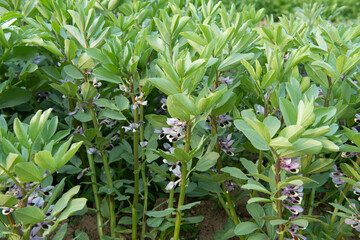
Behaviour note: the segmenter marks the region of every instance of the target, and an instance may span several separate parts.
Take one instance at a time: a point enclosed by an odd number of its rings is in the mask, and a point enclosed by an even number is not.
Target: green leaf
[[[237,120],[234,121],[234,126],[235,124],[236,128],[243,132],[245,136],[249,139],[252,145],[256,148],[260,150],[269,150],[268,144],[256,131],[252,129],[246,121],[237,119],[239,120]]]
[[[165,50],[164,45],[165,47],[165,42],[161,39],[159,37],[155,36],[148,35],[146,39],[149,44],[152,48],[158,52],[163,52]]]
[[[69,76],[74,79],[83,79],[84,77],[82,73],[75,67],[72,65],[66,65],[63,69],[64,72]]]
[[[129,106],[129,101],[125,96],[119,95],[117,96],[115,96],[115,101],[116,105],[120,111],[127,110]]]
[[[326,88],[326,90],[329,86],[329,84],[326,73],[322,71],[318,68],[315,68],[315,67],[308,64],[306,64],[305,67],[305,69],[307,73],[311,79],[311,80],[320,85]]]
[[[65,239],[65,234],[66,236],[68,224],[66,222],[65,225],[64,223],[56,233],[54,237],[53,236],[52,240],[61,240]]]
[[[1,193],[0,196],[0,206],[8,207],[12,207],[18,203],[18,201],[14,196],[10,195],[5,195]]]
[[[236,54],[232,54],[222,61],[218,68],[218,71],[225,71],[233,69],[239,65],[243,60],[250,60],[254,58],[256,54],[252,53],[247,53],[243,54],[239,53],[234,53]]]
[[[84,82],[81,86],[81,92],[83,96],[84,101],[89,101],[93,100],[93,98],[97,95],[97,91],[95,87],[91,84],[88,82]]]
[[[220,156],[217,152],[208,152],[199,159],[195,167],[195,170],[204,172],[208,170],[215,165],[217,161]]]
[[[248,212],[256,222],[258,225],[258,226],[262,227],[263,226],[265,222],[262,218],[264,215],[265,217],[265,212],[262,206],[258,204],[254,203],[252,204],[248,204],[247,203],[246,208]]]
[[[312,64],[312,66],[316,66],[322,68],[327,74],[328,75],[332,78],[336,78],[338,74],[334,68],[329,64],[325,62],[318,60],[319,61],[314,61]]]
[[[231,175],[229,176],[231,176],[238,179],[247,180],[248,178],[239,168],[233,167],[225,167],[221,169],[221,171],[227,173]]]
[[[74,26],[70,25],[65,25],[64,28],[69,32],[71,36],[75,38],[81,46],[85,49],[87,48],[85,40],[83,36],[80,32],[79,29]]]
[[[49,170],[51,173],[58,169],[56,169],[56,165],[57,166],[51,154],[51,152],[47,151],[41,151],[35,154],[35,163],[40,167],[45,170]]]
[[[279,104],[282,115],[287,126],[294,125],[297,123],[297,112],[294,106],[290,101],[285,98],[280,98],[280,102]]]
[[[75,56],[77,48],[77,47],[75,43],[74,42],[74,41],[67,39],[65,39],[65,54],[67,57],[69,61],[73,60],[76,55]]]
[[[259,229],[259,226],[256,224],[252,222],[241,222],[235,227],[234,231],[237,236],[243,235],[247,235]]]
[[[56,168],[57,169],[59,169],[67,163],[73,156],[78,150],[81,146],[83,142],[81,142],[83,141],[72,144],[69,150],[63,155],[58,158],[55,158]]]
[[[174,95],[169,95],[167,99],[167,103],[168,111],[172,117],[181,119],[182,120],[189,120],[190,116],[190,115],[197,116],[199,113],[197,108],[195,104],[188,98],[183,94],[176,94]]]
[[[234,32],[234,27],[229,27],[231,28],[228,28],[223,32],[220,34],[216,41],[216,44],[214,52],[214,56],[218,56],[225,46],[229,41],[230,38]]]
[[[16,209],[15,214],[16,219],[17,219],[23,224],[35,224],[44,221],[44,214],[41,210],[41,209],[35,206],[30,206],[28,207],[20,208]]]
[[[180,93],[178,91],[178,86],[174,85],[171,81],[164,78],[148,78],[147,81],[148,81],[157,88],[166,94],[169,95]]]
[[[108,118],[119,121],[126,120],[126,118],[121,112],[112,110],[103,110],[101,111],[100,111],[99,115],[99,119],[103,119]]]
[[[261,85],[261,89],[264,89],[275,82],[276,78],[276,74],[275,70],[271,70],[265,74],[262,79]]]
[[[177,209],[181,211],[191,209],[193,206],[198,205],[202,202],[199,201],[195,202],[183,205]]]
[[[30,146],[28,141],[28,137],[25,129],[23,125],[17,117],[14,121],[14,131],[21,145],[28,149],[29,149]]]
[[[146,214],[147,215],[150,217],[160,218],[163,217],[167,216],[173,212],[174,212],[175,209],[173,208],[169,208],[161,211],[147,211]]]
[[[94,67],[94,60],[85,53],[83,53],[80,57],[78,61],[78,67],[81,69],[93,69]]]
[[[289,149],[293,148],[292,144],[290,143],[288,139],[281,136],[280,136],[276,138],[275,138],[270,141],[269,146],[273,147],[275,149],[282,149],[284,148]]]
[[[255,184],[249,183],[244,185],[243,184],[242,188],[246,189],[259,191],[267,194],[271,195],[271,192],[269,191],[263,186],[259,183],[260,184]]]
[[[107,108],[114,110],[118,110],[117,106],[109,100],[105,98],[99,98],[101,99],[97,99],[93,101],[97,106]]]
[[[28,102],[31,98],[31,92],[22,88],[18,87],[12,87],[10,88],[4,92],[1,93],[0,98],[0,109],[18,106],[19,105]]]
[[[94,76],[98,78],[99,80],[103,80],[108,82],[118,84],[123,83],[121,77],[113,72],[112,72],[108,70],[103,67],[97,67],[99,68],[95,68],[93,72]]]
[[[15,165],[15,172],[17,176],[23,183],[30,182],[40,182],[42,178],[43,175],[42,172],[33,162],[22,162]]]
[[[51,212],[51,217],[53,217],[60,213],[68,204],[68,203],[73,196],[79,192],[80,188],[80,186],[79,185],[74,187],[69,190],[64,194],[62,196],[56,203],[54,206],[52,211]]]
[[[287,158],[296,157],[307,154],[317,154],[321,152],[322,146],[321,142],[318,141],[313,139],[307,139],[301,138],[294,142],[293,145],[293,150],[285,151],[280,154],[281,156],[282,157]]]
[[[60,215],[57,220],[60,221],[66,220],[67,219],[73,214],[85,208],[86,206],[87,199],[85,198],[78,198],[71,200],[70,204],[66,207],[66,208]]]
[[[276,134],[279,129],[281,124],[280,120],[273,116],[269,116],[265,118],[263,122],[268,129],[270,134],[271,139],[275,134]]]
[[[163,115],[149,114],[145,116],[146,120],[156,129],[160,130],[164,127],[168,127],[167,122],[167,116]]]

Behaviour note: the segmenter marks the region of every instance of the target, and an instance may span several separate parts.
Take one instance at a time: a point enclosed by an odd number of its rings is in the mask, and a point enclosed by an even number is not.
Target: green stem
[[[275,159],[275,177],[277,189],[278,187],[279,183],[281,182],[281,178],[280,173],[281,167],[280,169],[281,160],[280,158],[274,149],[271,148],[271,152],[272,152]],[[277,215],[281,218],[282,218],[282,207],[281,200],[276,200]],[[279,236],[279,240],[282,240],[284,236],[283,233],[284,229],[284,225],[280,224],[282,225],[279,225],[279,232],[280,232]],[[280,198],[281,196],[281,189],[278,189],[277,190],[277,198]]]
[[[115,202],[113,194],[108,194],[109,205],[110,217],[110,226],[111,238],[115,238],[116,217],[115,214]],[[112,190],[113,186],[110,170],[110,169],[105,150],[101,150],[101,155],[107,181],[107,187]],[[90,111],[94,127],[96,129],[97,135],[98,137],[102,137],[97,118],[95,113],[93,109],[91,108],[90,107]]]
[[[101,209],[100,200],[100,198],[98,192],[98,188],[96,178],[96,169],[94,160],[92,155],[88,153],[88,147],[86,147],[87,155],[91,174],[90,179],[91,177],[91,183],[93,191],[96,209],[97,223],[98,232],[99,236],[99,239],[102,240],[103,238],[104,233],[103,232],[103,220],[100,209]],[[85,132],[86,129],[86,126],[84,122],[83,124],[83,128]]]
[[[174,240],[179,240],[180,231],[181,225],[181,210],[178,209],[183,205],[185,197],[186,186],[187,174],[187,162],[183,160],[181,167],[181,183],[180,194],[178,204],[178,208],[176,216],[175,226],[174,235]],[[190,123],[186,123],[186,139],[184,148],[185,152],[189,153],[190,149],[191,133],[191,127]]]
[[[222,182],[222,187],[225,197],[228,209],[230,212],[230,217],[237,226],[240,222],[240,221],[236,213],[233,202],[230,196],[230,195],[226,189],[225,184],[226,183]],[[219,173],[221,173],[222,165],[221,153],[219,145],[218,138],[217,140],[214,147],[215,151],[219,154],[219,158],[217,160],[217,169]],[[212,115],[212,135],[215,136],[217,135],[217,130],[216,121],[214,117]],[[244,236],[240,236],[240,239],[245,239]]]
[[[137,207],[139,195],[139,156],[138,150],[139,142],[139,135],[137,130],[133,132],[133,137],[134,157],[134,181],[135,179],[134,188],[134,194],[132,208],[132,240],[137,240],[137,215],[138,217],[137,211]],[[138,124],[139,122],[138,112],[138,108],[137,107],[134,111],[134,123]],[[135,102],[135,96],[132,93],[131,97],[134,104]]]
[[[258,168],[258,173],[261,174],[262,164],[263,155],[263,151],[261,149],[259,153]]]
[[[328,76],[329,87],[326,97],[325,96],[325,101],[324,106],[327,107],[329,106],[329,103],[332,90],[332,79]]]
[[[315,195],[316,189],[317,188],[312,188],[311,191],[309,202],[309,204],[308,215],[312,215],[313,210],[314,206]]]
[[[146,225],[146,215],[148,199],[148,180],[146,176],[146,171],[145,164],[146,160],[145,151],[145,147],[142,147],[141,149],[141,153],[142,159],[144,162],[141,167],[141,173],[143,181],[144,189],[144,204],[143,208],[142,225],[141,238],[142,240],[145,239]],[[143,142],[145,141],[144,136],[144,128],[143,124],[140,127],[140,141]],[[143,123],[144,117],[144,112],[143,105],[140,105],[140,121]]]

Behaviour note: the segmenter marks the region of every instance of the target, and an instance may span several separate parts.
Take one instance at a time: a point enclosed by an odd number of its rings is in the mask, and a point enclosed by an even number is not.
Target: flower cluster
[[[185,133],[184,131],[186,122],[185,121],[183,122],[175,118],[168,118],[167,120],[167,124],[172,127],[170,128],[163,127],[162,130],[159,130],[155,129],[154,133],[160,134],[159,137],[159,139],[161,139],[166,136],[167,139],[171,142],[175,142],[185,137]]]
[[[122,126],[123,130],[124,128],[126,133],[127,132],[130,130],[133,130],[131,131],[136,132],[136,130],[139,126],[139,124],[137,123],[132,123],[128,126]]]
[[[234,142],[234,140],[231,140],[232,136],[232,134],[228,134],[227,137],[221,138],[219,142],[219,145],[220,149],[228,155],[232,156],[234,155],[233,151],[237,148],[232,148],[231,146]]]
[[[353,228],[359,232],[360,232],[360,216],[359,212],[356,208],[355,204],[352,203],[352,204],[348,206],[353,210],[355,214],[354,213],[351,217],[347,218],[344,220],[345,224],[349,225]]]
[[[181,180],[181,175],[180,162],[169,162],[165,159],[163,159],[163,162],[170,166],[169,169],[169,171],[173,173],[175,176],[179,178],[178,180],[174,181],[170,181],[167,185],[165,189],[168,190],[170,190],[174,188]],[[174,153],[174,149],[170,144],[166,143],[165,142],[164,147],[167,151],[165,152],[170,153]]]
[[[298,173],[301,166],[300,162],[300,158],[282,158],[281,160],[280,167],[283,169],[292,173]]]
[[[135,103],[133,105],[133,109],[139,108],[138,107],[138,105],[141,105],[146,106],[148,101],[147,100],[145,101],[140,100],[143,98],[143,93],[139,94],[141,95],[135,97]]]
[[[229,77],[228,75],[227,77],[219,78],[219,80],[218,81],[222,83],[226,84],[230,85],[228,84],[232,84],[234,79]]]
[[[304,229],[305,229],[305,228],[295,224],[293,224],[288,230],[292,237],[292,239],[301,239],[305,240],[308,239],[304,236],[300,234],[297,234],[298,231]],[[290,238],[284,238],[284,240],[290,240]]]
[[[340,178],[341,177],[345,175],[340,171],[339,170],[335,164],[333,167],[333,170],[336,172],[332,172],[331,171],[330,176],[332,179],[332,181],[337,188],[341,186],[342,186],[342,185],[345,181]]]
[[[285,186],[282,190],[281,195],[287,197],[283,201],[282,205],[292,213],[292,217],[291,215],[288,220],[292,220],[298,217],[304,210],[301,205],[303,198],[303,185],[291,185],[289,186]],[[301,167],[300,158],[283,158],[280,163],[280,167],[285,170],[289,172],[294,174],[299,172],[299,168]],[[294,224],[288,229],[288,231],[294,239],[307,239],[303,235],[297,234],[297,231],[304,228],[298,225]],[[286,204],[283,202],[287,202]]]
[[[217,115],[216,120],[220,127],[225,128],[225,127],[229,127],[231,126],[231,122],[228,121],[232,120],[231,116],[229,115],[224,115],[226,114],[218,116]]]

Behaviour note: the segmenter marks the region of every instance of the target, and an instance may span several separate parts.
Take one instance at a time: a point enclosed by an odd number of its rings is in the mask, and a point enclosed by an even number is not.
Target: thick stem
[[[132,240],[137,240],[137,215],[138,217],[137,211],[137,207],[139,195],[139,156],[139,151],[138,153],[139,147],[139,135],[137,130],[133,132],[133,137],[134,157],[134,181],[135,179],[134,188],[134,194],[132,208]],[[134,113],[134,123],[138,124],[139,123],[138,112],[138,108],[135,108]],[[135,102],[135,97],[132,93],[131,97],[133,101],[134,104]]]
[[[325,100],[324,106],[327,107],[329,106],[329,103],[332,90],[332,82],[331,77],[328,76],[329,87]]]
[[[258,173],[261,174],[262,164],[263,155],[263,151],[261,149],[259,152],[258,167]]]
[[[275,159],[275,173],[276,187],[281,182],[281,178],[280,173],[281,167],[280,169],[281,160],[280,158],[274,149],[271,148],[271,150]],[[282,217],[282,204],[281,200],[276,200],[277,214],[281,219]],[[283,239],[284,236],[282,232],[284,231],[284,225],[280,224],[282,225],[279,225],[279,233],[280,231],[279,238],[280,240]],[[277,189],[277,198],[280,198],[281,196],[281,189]]]
[[[96,209],[97,223],[98,232],[99,236],[99,239],[102,240],[103,238],[104,233],[103,232],[103,220],[100,209],[101,209],[99,193],[98,195],[98,189],[96,177],[96,169],[94,160],[92,155],[88,153],[88,147],[86,147],[87,155],[91,174],[90,179],[91,177],[91,183],[93,191]],[[83,129],[86,130],[86,126],[84,122],[83,125]]]
[[[222,182],[222,187],[225,197],[228,208],[228,209],[230,212],[230,217],[236,225],[240,223],[240,221],[236,213],[233,202],[227,190],[226,189],[225,184],[226,183]],[[219,145],[218,138],[217,140],[214,147],[215,151],[219,154],[219,158],[217,160],[217,170],[220,174],[221,173],[222,165],[221,153]],[[212,134],[213,136],[217,135],[217,130],[216,121],[214,117],[212,117]]]
[[[315,195],[316,189],[317,188],[312,188],[311,191],[309,202],[309,204],[308,215],[312,215],[313,210],[314,206]]]
[[[111,238],[115,238],[116,217],[115,214],[115,202],[113,194],[108,194],[109,205],[110,217],[110,226]],[[107,181],[107,187],[112,190],[113,185],[111,176],[110,169],[105,150],[101,150],[101,155]],[[97,135],[98,137],[102,137],[97,118],[95,113],[93,109],[91,108],[90,107],[90,111],[94,127],[96,129]]]
[[[185,160],[183,163],[182,161],[181,172],[181,183],[180,194],[178,204],[178,209],[183,205],[185,197],[186,186],[187,174],[187,163]],[[176,222],[175,220],[174,240],[179,240],[180,231],[181,225],[181,211],[177,209]],[[186,139],[184,148],[185,152],[189,153],[190,149],[191,133],[191,127],[190,123],[186,123]]]
[[[142,159],[144,162],[141,167],[141,172],[144,188],[144,204],[143,208],[142,225],[141,238],[142,240],[145,239],[146,227],[146,215],[148,199],[148,180],[146,176],[146,171],[145,164],[146,160],[145,151],[145,146],[141,148],[141,153]],[[145,141],[144,136],[144,128],[143,124],[140,127],[140,141],[143,142]],[[144,119],[144,112],[143,105],[140,105],[140,120],[142,124]]]

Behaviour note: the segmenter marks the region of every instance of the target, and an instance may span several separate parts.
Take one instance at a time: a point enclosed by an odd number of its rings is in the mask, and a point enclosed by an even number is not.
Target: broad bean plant
[[[227,214],[228,220],[223,229],[215,234],[214,239],[223,240],[235,237],[242,240],[291,239],[343,239],[350,236],[360,236],[360,207],[358,197],[360,193],[360,136],[359,132],[360,28],[350,21],[345,24],[330,22],[342,11],[333,7],[306,4],[294,14],[281,15],[275,22],[273,17],[265,15],[266,9],[256,9],[252,6],[200,0],[149,0],[145,1],[93,0],[12,0],[0,0],[0,138],[0,209],[0,236],[10,239],[64,239],[68,224],[63,222],[73,215],[81,215],[88,211],[96,216],[99,239],[186,239],[185,229],[195,228],[205,217],[191,215],[190,209],[198,206],[202,200],[211,199]]]

